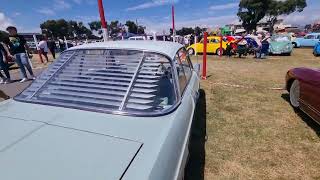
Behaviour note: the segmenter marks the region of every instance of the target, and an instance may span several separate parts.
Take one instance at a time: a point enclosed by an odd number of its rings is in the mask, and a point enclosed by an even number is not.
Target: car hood
[[[279,50],[286,49],[286,47],[288,44],[291,48],[292,47],[291,42],[287,41],[289,42],[276,42],[272,41],[271,43],[270,41],[270,46],[271,50]]]
[[[0,116],[0,179],[7,180],[16,180],[20,179],[33,180],[74,180],[84,180],[93,179],[97,180],[114,179],[121,179],[126,170],[142,146],[142,143],[126,139],[104,135],[50,124],[50,123],[14,118]]]

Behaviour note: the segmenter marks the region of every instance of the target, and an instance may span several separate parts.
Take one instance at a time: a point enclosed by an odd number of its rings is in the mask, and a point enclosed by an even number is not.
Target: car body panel
[[[297,38],[292,42],[295,43],[297,47],[313,47],[319,42],[320,38],[320,33],[309,33],[311,34],[307,34],[305,37],[301,38]]]
[[[315,56],[319,56],[320,54],[320,40],[315,46],[313,52],[313,53]]]
[[[290,36],[286,35],[277,35],[273,37],[272,36],[270,43],[269,52],[272,54],[291,54],[293,47]],[[274,38],[288,38],[288,40],[286,41],[277,41],[272,39]]]
[[[208,38],[207,49],[207,53],[216,53],[217,51],[220,47],[220,39],[222,39],[218,36],[209,36]],[[193,49],[198,53],[203,53],[203,42],[198,42],[200,43],[193,44],[188,47],[187,48],[188,51],[191,47]],[[222,48],[225,50],[227,46],[227,42],[223,41],[222,42]],[[203,41],[203,40],[204,39],[200,40]]]
[[[50,125],[45,124],[11,147],[5,150],[0,153],[0,179],[12,180],[23,179],[41,179],[54,180],[59,179],[63,180],[72,179],[82,180],[93,179],[120,179],[134,157],[142,145],[141,143],[88,132]],[[25,123],[23,120],[20,121]]]
[[[0,152],[3,151],[13,145],[17,142],[25,137],[29,134],[41,127],[44,123],[32,121],[24,121],[17,119],[5,117],[0,117],[1,126],[0,127]]]
[[[300,88],[300,96],[299,100],[300,104],[300,108],[316,121],[320,124],[320,69],[298,68],[294,68],[296,69],[291,69],[287,74],[286,80],[287,82],[287,88],[289,91],[290,84],[294,79],[299,80]]]
[[[22,122],[33,122],[37,124],[26,130],[21,136],[36,128],[40,128],[10,148],[10,151],[0,152],[0,161],[7,162],[14,159],[7,174],[0,175],[0,179],[12,180],[6,177],[21,179],[19,175],[11,175],[14,170],[18,173],[24,174],[25,179],[39,180],[46,179],[67,179],[137,179],[141,180],[148,179],[182,179],[188,155],[188,145],[195,104],[197,100],[200,80],[197,70],[192,69],[191,77],[184,92],[181,92],[177,105],[171,112],[155,116],[135,116],[128,114],[122,115],[97,112],[32,103],[22,102],[12,99],[0,103],[0,119],[16,119]],[[71,48],[71,50],[80,49],[110,48],[121,49],[137,49],[162,53],[173,59],[182,46],[177,44],[142,41],[126,41],[119,44],[110,43],[98,43],[97,46],[91,45],[83,45],[78,48]],[[43,176],[35,177],[32,166],[21,170],[31,159],[35,160],[31,164],[35,164],[35,167],[39,167],[40,175],[47,173],[47,178]],[[70,172],[62,168],[68,167],[75,164]],[[54,162],[46,167],[46,159]],[[165,48],[155,48],[160,45],[169,45]],[[25,152],[30,152],[30,157],[26,157]],[[137,44],[144,45],[135,48]],[[85,166],[89,160],[89,167]],[[24,161],[20,164],[19,159]],[[54,159],[58,153],[58,158]],[[37,153],[40,153],[38,158]]]

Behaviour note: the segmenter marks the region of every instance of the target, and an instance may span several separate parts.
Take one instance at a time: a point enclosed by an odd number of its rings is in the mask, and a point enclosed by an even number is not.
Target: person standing
[[[35,79],[35,77],[26,52],[26,49],[28,49],[28,47],[26,43],[26,41],[23,36],[19,35],[17,32],[17,28],[13,26],[10,26],[6,29],[9,33],[9,37],[8,44],[10,52],[9,57],[15,59],[15,61],[18,65],[20,69],[22,77],[21,81],[20,82],[22,83],[27,81],[28,79],[26,71],[26,69],[28,70],[31,77],[31,79]]]
[[[53,57],[54,60],[56,58],[55,54],[56,52],[55,51],[57,47],[55,42],[54,39],[50,38],[47,42],[48,47]]]
[[[39,49],[40,49],[41,55],[43,55],[48,63],[49,61],[48,57],[47,55],[49,51],[47,41],[46,35],[45,37],[41,37],[40,41],[38,45]]]
[[[60,52],[62,52],[66,49],[64,40],[61,39],[63,38],[60,38],[58,39],[59,43]]]
[[[9,66],[8,65],[5,61],[8,57],[8,53],[6,49],[4,47],[2,43],[0,43],[0,79],[1,77],[0,82],[0,84],[4,84],[3,83],[7,84],[11,82],[9,70]],[[1,70],[5,71],[4,72],[5,76],[3,74],[2,76]]]

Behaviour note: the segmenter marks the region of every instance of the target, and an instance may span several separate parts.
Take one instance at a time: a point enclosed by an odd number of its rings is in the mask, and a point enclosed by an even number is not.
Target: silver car
[[[112,42],[87,44],[71,48],[65,52],[25,90],[19,95],[13,99],[0,103],[0,180],[105,180],[122,179],[145,180],[149,179],[156,180],[182,179],[189,152],[188,147],[191,126],[198,96],[199,84],[199,66],[193,67],[185,48],[180,44],[169,42],[139,41],[120,41]]]

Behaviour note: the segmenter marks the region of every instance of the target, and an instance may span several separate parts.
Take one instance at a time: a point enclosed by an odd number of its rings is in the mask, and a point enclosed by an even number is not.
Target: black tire
[[[290,104],[295,108],[299,108],[299,104],[300,92],[300,85],[298,80],[294,80],[290,87],[289,93],[290,99]]]
[[[189,56],[190,55],[194,55],[195,54],[195,50],[193,48],[189,48],[188,51]]]
[[[293,43],[294,48],[297,48],[297,46],[298,48],[297,43],[293,42],[292,45]]]
[[[220,48],[219,47],[216,51],[216,53],[219,57],[220,55],[220,53],[223,53],[221,55],[225,54],[224,53],[224,49],[222,48],[221,50],[222,52],[220,52]]]

